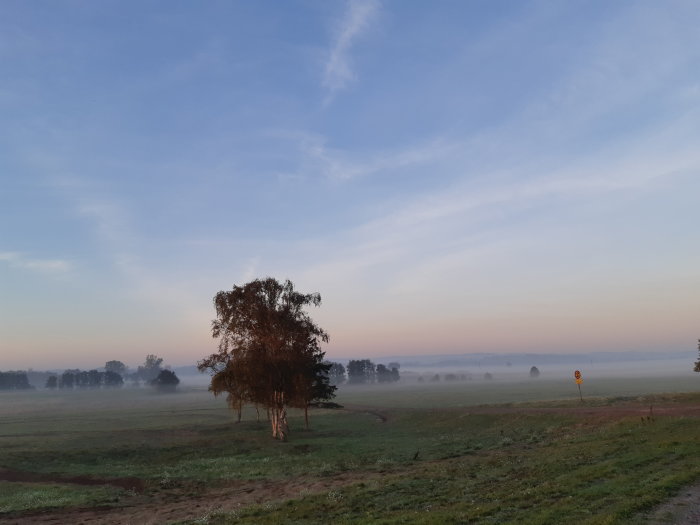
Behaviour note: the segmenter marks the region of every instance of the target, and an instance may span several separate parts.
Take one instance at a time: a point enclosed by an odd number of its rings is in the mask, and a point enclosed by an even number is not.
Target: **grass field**
[[[244,422],[236,425],[224,402],[199,389],[169,395],[159,395],[143,390],[7,393],[0,395],[0,522],[25,523],[76,521],[107,523],[329,523],[628,523],[644,522],[645,513],[700,477],[700,393],[673,393],[694,388],[689,378],[660,380],[624,379],[584,382],[584,404],[569,381],[496,382],[380,386],[365,390],[345,388],[336,399],[346,410],[312,410],[312,429],[305,432],[300,414],[292,413],[290,442],[282,443],[270,439],[267,421],[255,422],[255,410],[246,410]],[[646,419],[653,403],[653,421]]]

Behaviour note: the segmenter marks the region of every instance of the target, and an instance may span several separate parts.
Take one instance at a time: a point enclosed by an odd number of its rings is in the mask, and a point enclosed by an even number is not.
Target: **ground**
[[[256,422],[253,410],[246,412],[247,420],[237,426],[223,404],[203,391],[194,390],[159,396],[146,391],[7,394],[0,397],[0,523],[326,523],[562,523],[562,517],[582,523],[698,523],[700,464],[700,394],[658,394],[687,386],[677,381],[665,385],[624,381],[597,386],[611,395],[584,398],[561,395],[568,386],[562,382],[494,383],[425,386],[388,385],[367,391],[347,389],[338,397],[343,410],[313,410],[311,431],[304,431],[300,415],[291,415],[292,433],[289,443],[272,441],[265,421]]]

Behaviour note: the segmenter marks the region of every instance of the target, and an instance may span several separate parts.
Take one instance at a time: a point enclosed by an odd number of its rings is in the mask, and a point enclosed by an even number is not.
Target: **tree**
[[[400,378],[399,369],[396,367],[390,367],[391,371],[391,375],[392,381],[396,382],[400,380]]]
[[[112,360],[105,363],[105,368],[104,366],[106,372],[112,372],[118,374],[123,377],[125,374],[127,369],[126,365],[122,362],[117,360]]]
[[[394,382],[399,380],[399,373],[397,368],[389,368],[382,364],[378,364],[376,367],[376,375],[377,381],[381,383],[388,382]]]
[[[0,372],[0,390],[21,390],[34,388],[30,384],[26,372],[18,371],[10,371],[6,372]]]
[[[535,366],[532,366],[530,370],[529,374],[531,378],[538,378],[540,374],[540,373],[539,369]]]
[[[349,361],[347,369],[348,381],[349,384],[359,384],[374,383],[376,375],[376,371],[374,363],[367,359],[362,360],[353,360]]]
[[[115,372],[111,370],[107,370],[104,374],[103,379],[105,387],[120,387],[124,384],[123,378],[120,374]]]
[[[344,366],[340,363],[334,362],[330,362],[330,367],[328,372],[328,376],[331,384],[336,385],[342,384],[346,379],[346,371]]]
[[[88,386],[91,388],[99,388],[104,380],[104,373],[94,369],[89,371],[88,372]]]
[[[45,386],[45,388],[52,389],[56,389],[58,385],[58,380],[57,376],[53,375],[48,377]]]
[[[134,375],[136,381],[141,380],[147,383],[149,383],[157,377],[163,369],[162,367],[163,359],[153,354],[148,354],[143,365],[138,366],[137,370]]]
[[[324,362],[320,344],[329,340],[327,333],[315,324],[305,310],[308,305],[317,306],[322,302],[319,293],[305,294],[295,291],[291,281],[280,282],[273,278],[255,280],[241,286],[233,286],[232,291],[221,291],[213,298],[217,317],[212,323],[212,337],[219,339],[219,350],[197,364],[200,371],[210,370],[212,374],[210,389],[215,395],[225,392],[229,394],[229,404],[238,407],[247,402],[263,405],[269,411],[273,438],[285,440],[288,432],[287,407],[297,407],[307,409],[310,402],[316,399],[331,399],[336,388],[328,383],[329,364]]]
[[[698,359],[694,364],[694,371],[696,372],[700,372],[700,338],[698,341]]]
[[[69,370],[65,370],[61,376],[59,382],[59,388],[64,389],[72,389],[74,385],[75,381],[75,373]]]
[[[165,369],[160,371],[158,375],[154,379],[150,381],[150,384],[155,387],[160,391],[165,392],[173,392],[176,388],[180,381],[176,374],[170,370]]]
[[[89,386],[90,378],[88,371],[82,371],[78,370],[74,372],[75,382],[75,386],[79,388],[86,388]]]

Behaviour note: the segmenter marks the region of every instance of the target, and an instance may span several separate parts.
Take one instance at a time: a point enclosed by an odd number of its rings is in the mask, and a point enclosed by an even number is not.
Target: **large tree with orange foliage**
[[[298,407],[306,410],[311,401],[317,399],[331,399],[336,388],[328,383],[328,371],[331,366],[323,362],[324,353],[319,345],[329,340],[328,334],[313,322],[305,309],[308,305],[317,306],[322,302],[319,293],[304,294],[296,291],[290,280],[280,282],[273,278],[255,280],[227,291],[221,291],[213,298],[217,317],[212,323],[212,337],[219,339],[218,351],[197,364],[199,369],[212,371],[211,389],[215,395],[227,392],[229,405],[238,410],[247,402],[266,407],[270,416],[273,438],[286,440],[288,430],[287,407]]]

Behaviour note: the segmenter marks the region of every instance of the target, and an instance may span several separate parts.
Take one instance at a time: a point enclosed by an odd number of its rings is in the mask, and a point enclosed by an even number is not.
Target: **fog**
[[[471,376],[472,380],[482,379],[486,373],[490,373],[494,381],[510,381],[527,379],[533,366],[539,370],[541,378],[572,378],[575,370],[580,370],[585,377],[624,377],[693,376],[693,363],[697,357],[697,351],[680,352],[597,352],[573,354],[536,354],[532,353],[439,355],[435,356],[392,356],[374,359],[375,363],[399,362],[401,366],[400,370],[403,381],[417,380],[422,376],[425,381],[436,374],[443,376],[449,374]],[[348,361],[340,361],[346,365]]]

